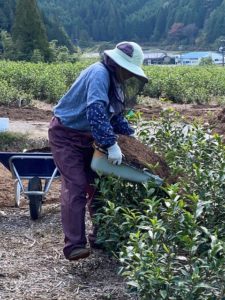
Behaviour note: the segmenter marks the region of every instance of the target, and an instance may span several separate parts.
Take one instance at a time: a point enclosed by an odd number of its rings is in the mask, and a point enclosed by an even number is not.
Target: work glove
[[[120,148],[117,143],[117,141],[115,144],[111,146],[107,149],[108,153],[108,158],[109,162],[110,162],[115,165],[120,165],[122,162],[122,153]]]

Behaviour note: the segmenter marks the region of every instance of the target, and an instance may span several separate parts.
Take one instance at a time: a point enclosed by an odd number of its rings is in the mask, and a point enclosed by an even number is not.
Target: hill
[[[219,40],[225,35],[225,0],[119,0],[82,0],[37,0],[39,6],[42,11],[48,33],[49,39],[58,39],[63,44],[68,43],[67,35],[74,44],[84,42],[89,43],[93,42],[108,41],[116,42],[122,40],[135,40],[141,43],[150,43],[153,45],[163,45],[190,46],[194,48],[210,47],[215,49],[218,45]],[[0,3],[0,28],[10,31],[12,26],[16,0],[2,0]]]
[[[52,17],[47,17],[44,9],[41,9],[42,18],[44,25],[45,25],[48,38],[49,41],[53,40],[57,40],[59,45],[64,45],[68,47],[68,49],[73,50],[73,45],[68,35],[65,31],[62,25],[57,23],[57,20]],[[12,29],[15,18],[16,4],[16,0],[0,0],[0,30],[4,30],[10,33],[12,33]]]
[[[170,44],[189,45],[198,47],[211,45],[219,40],[224,35],[225,29],[225,0],[124,0],[107,0],[103,1],[99,0],[63,0],[37,0],[40,6],[49,17],[57,17],[63,25],[70,37],[74,40],[115,41],[129,39],[133,39],[139,42],[150,42],[154,44],[162,44],[166,45]]]

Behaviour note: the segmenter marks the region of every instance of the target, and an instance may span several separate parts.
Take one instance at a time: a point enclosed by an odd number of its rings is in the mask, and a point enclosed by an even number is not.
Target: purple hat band
[[[133,46],[127,43],[122,43],[118,45],[117,48],[127,55],[127,56],[132,57],[133,57],[133,54],[134,50]]]

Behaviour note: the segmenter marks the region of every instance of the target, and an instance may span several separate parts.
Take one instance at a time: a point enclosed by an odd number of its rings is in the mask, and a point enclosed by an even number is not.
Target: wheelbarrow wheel
[[[15,207],[18,208],[19,208],[20,204],[21,190],[20,184],[18,180],[16,180],[14,184],[15,198]]]
[[[42,195],[28,195],[29,201],[30,215],[32,220],[35,220],[39,218],[41,214],[42,202]],[[38,177],[34,177],[30,179],[29,180],[28,187],[28,191],[42,191],[42,186],[41,179]]]

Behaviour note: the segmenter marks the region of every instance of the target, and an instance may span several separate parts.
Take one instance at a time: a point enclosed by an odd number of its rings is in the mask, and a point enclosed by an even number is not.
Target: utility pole
[[[219,51],[222,55],[222,65],[224,68],[225,60],[225,40],[223,39],[224,40],[220,40],[221,47],[220,45],[219,50]]]

